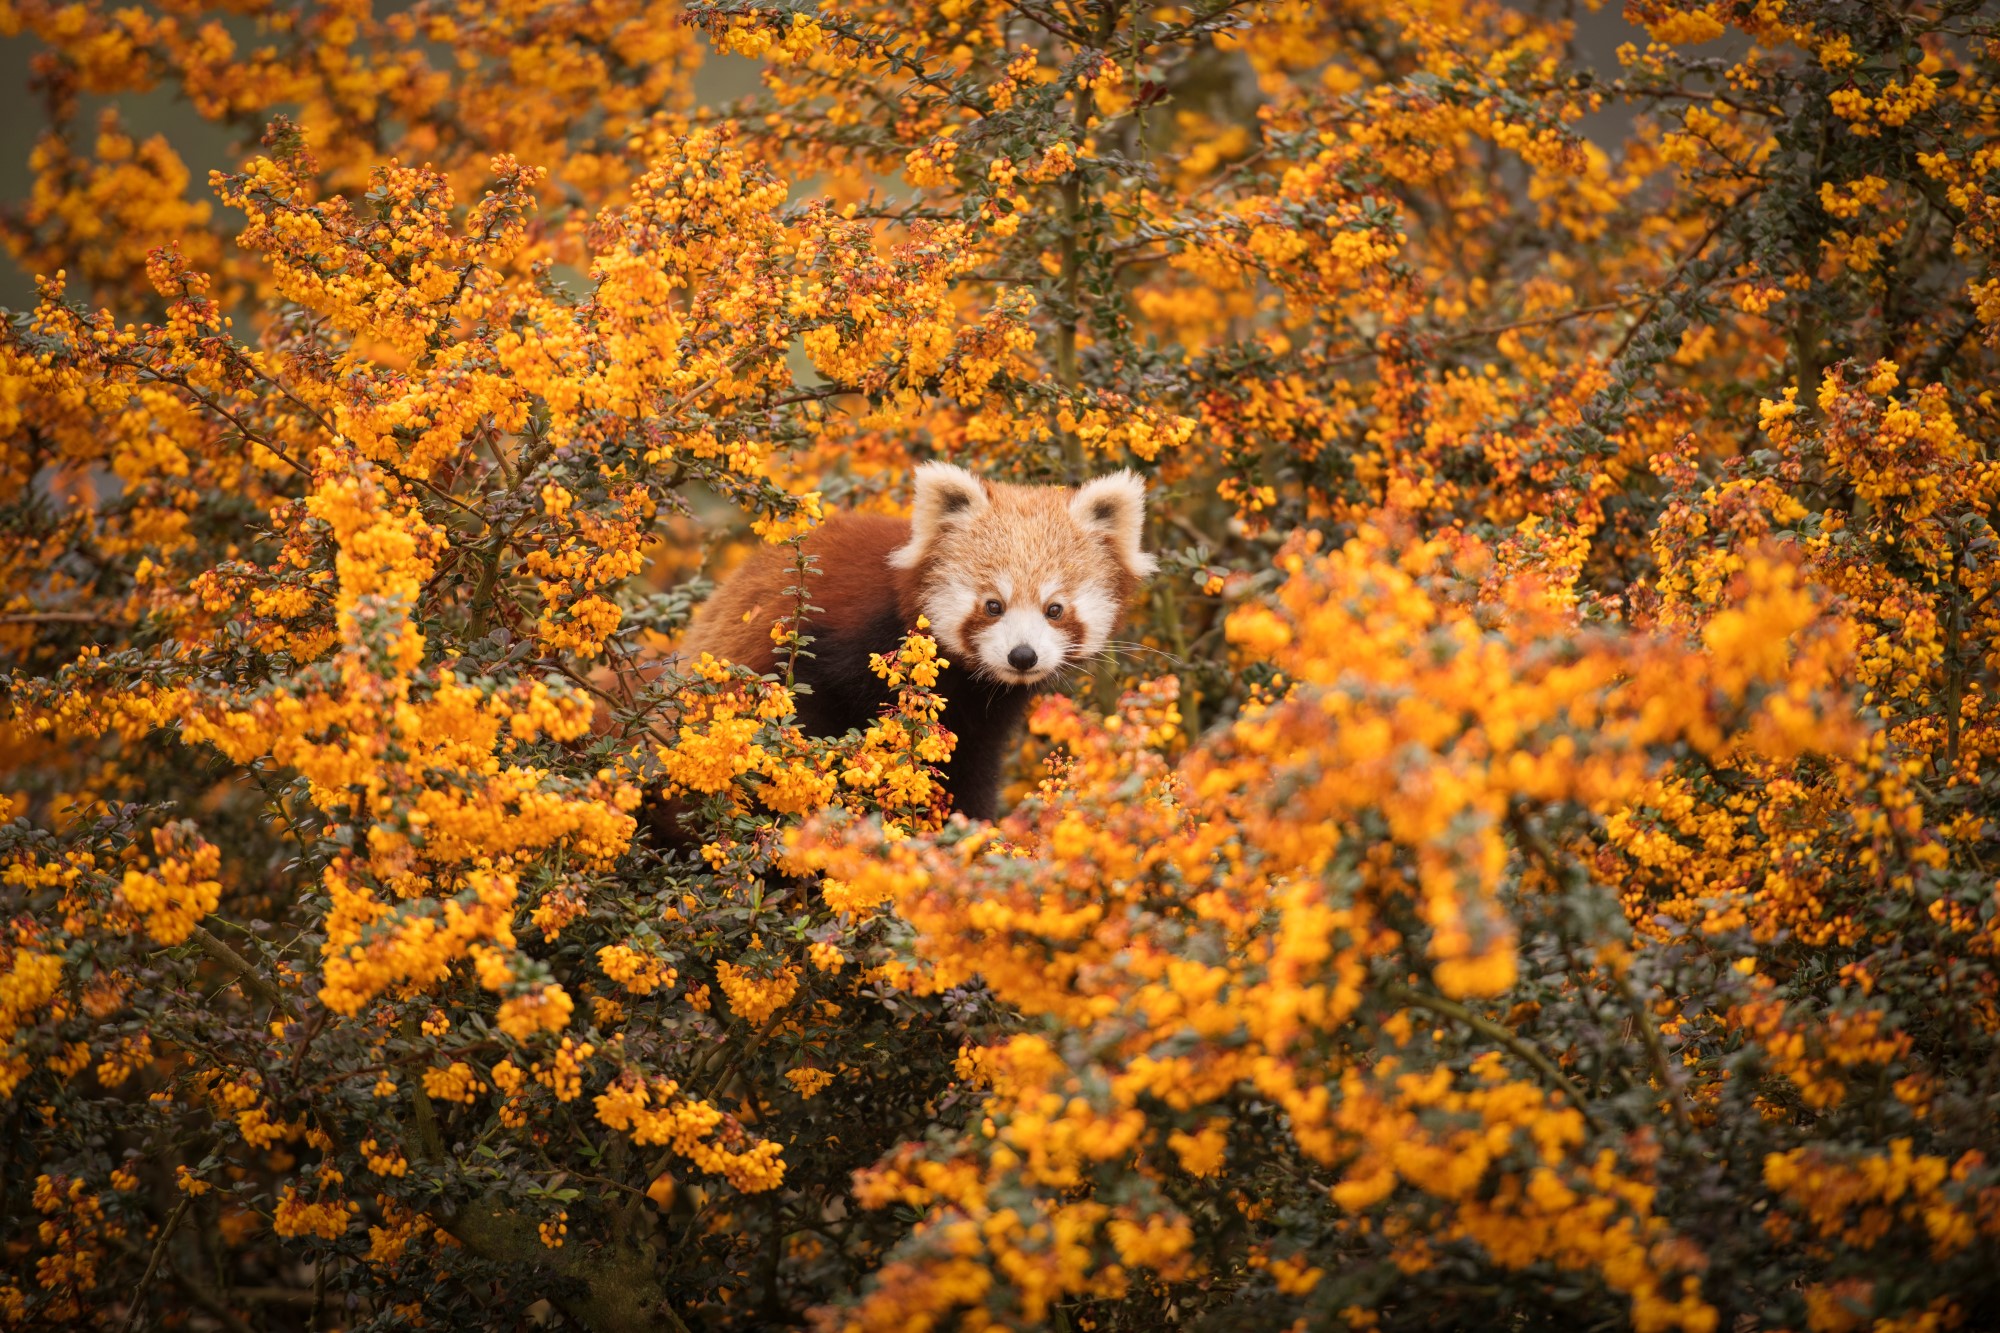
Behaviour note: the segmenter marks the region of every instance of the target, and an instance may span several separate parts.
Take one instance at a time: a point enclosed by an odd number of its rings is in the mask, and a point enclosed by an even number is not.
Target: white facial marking
[[[972,648],[980,673],[1009,684],[1029,684],[1041,680],[1063,665],[1070,642],[1046,617],[1039,605],[1014,606],[973,636]]]
[[[1083,626],[1082,642],[1077,646],[1078,658],[1089,657],[1102,649],[1106,644],[1117,609],[1111,595],[1095,584],[1079,587],[1065,606],[1065,618],[1073,618]]]
[[[964,658],[970,647],[958,636],[976,606],[983,599],[973,585],[958,580],[935,585],[923,599],[923,612],[930,622],[929,631],[939,642],[948,658]]]

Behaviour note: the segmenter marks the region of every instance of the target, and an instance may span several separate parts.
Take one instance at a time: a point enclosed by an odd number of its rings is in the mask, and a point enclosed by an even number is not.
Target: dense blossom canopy
[[[47,125],[0,235],[40,295],[0,337],[0,1327],[426,1329],[1465,1328],[1924,1333],[2000,1326],[2000,813],[2000,460],[2000,18],[1973,0],[1629,0],[1615,67],[1579,63],[1571,7],[1474,0],[517,0],[0,2]],[[751,543],[797,544],[830,509],[900,510],[914,465],[938,457],[1017,482],[1143,472],[1160,567],[1114,645],[1035,711],[998,824],[949,815],[939,645],[919,627],[873,664],[897,700],[865,734],[804,735],[794,676],[671,655],[692,610]],[[241,146],[204,185],[135,106],[171,95]],[[800,554],[795,608],[770,628],[785,663],[812,651],[815,568]],[[755,90],[725,103],[697,79],[732,61]]]

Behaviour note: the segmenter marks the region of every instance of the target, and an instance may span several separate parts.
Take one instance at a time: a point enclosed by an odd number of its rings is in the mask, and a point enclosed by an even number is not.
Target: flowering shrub
[[[2000,1324],[2000,890],[1993,852],[2000,745],[1995,349],[2000,347],[2000,20],[1977,6],[1631,0],[1616,74],[1580,69],[1568,20],[1487,3],[733,0],[283,5],[0,0],[0,32],[28,44],[47,129],[0,230],[40,295],[0,336],[0,1326],[678,1329],[1599,1327],[1914,1332]],[[1115,647],[1035,714],[999,824],[949,815],[938,645],[920,625],[873,664],[898,700],[867,732],[812,738],[797,723],[795,676],[670,655],[691,610],[747,542],[794,543],[832,507],[895,510],[913,465],[938,456],[1020,481],[1144,471],[1162,567]],[[164,88],[244,143],[204,190],[129,99]],[[800,554],[796,605],[771,628],[785,662],[812,651],[815,567]],[[758,92],[704,106],[695,76],[725,56],[757,70]]]

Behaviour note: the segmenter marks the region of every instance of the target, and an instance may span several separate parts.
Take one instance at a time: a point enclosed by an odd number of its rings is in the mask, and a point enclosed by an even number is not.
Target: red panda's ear
[[[914,569],[947,528],[961,524],[984,510],[989,503],[982,481],[965,469],[951,464],[933,461],[922,464],[915,470],[910,540],[889,554],[889,563],[895,568]]]
[[[1134,577],[1144,579],[1157,569],[1157,560],[1141,548],[1144,519],[1145,483],[1137,474],[1128,470],[1109,474],[1092,480],[1080,488],[1070,502],[1070,515],[1081,527],[1106,536],[1120,564]]]

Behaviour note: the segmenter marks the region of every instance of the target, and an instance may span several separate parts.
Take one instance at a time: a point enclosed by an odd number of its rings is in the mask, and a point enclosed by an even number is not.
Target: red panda
[[[886,684],[870,670],[869,654],[893,652],[922,615],[948,664],[936,688],[947,700],[941,721],[958,739],[942,778],[956,811],[987,820],[996,814],[1003,763],[1034,696],[1065,668],[1089,658],[1105,646],[1156,560],[1141,549],[1145,484],[1132,472],[1109,473],[1078,488],[990,483],[957,466],[933,462],[916,469],[911,518],[851,514],[829,517],[803,541],[816,572],[807,579],[811,657],[800,656],[794,677],[811,688],[797,697],[798,720],[807,734],[832,736],[870,725],[890,699]],[[792,551],[761,548],[699,611],[681,649],[684,657],[706,652],[763,673],[783,669],[770,633],[773,623],[795,613],[798,567]]]

